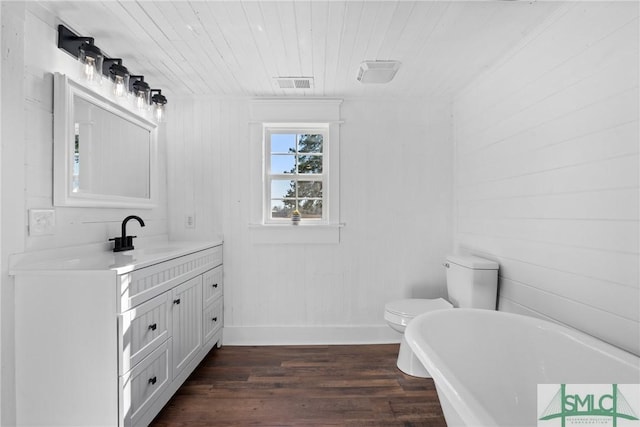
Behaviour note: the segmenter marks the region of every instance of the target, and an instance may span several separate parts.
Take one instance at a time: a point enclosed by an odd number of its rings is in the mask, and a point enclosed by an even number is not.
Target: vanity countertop
[[[11,260],[10,274],[14,275],[43,272],[68,271],[106,271],[111,270],[119,274],[124,274],[133,270],[150,266],[170,259],[211,248],[222,244],[222,240],[204,241],[181,241],[157,240],[142,244],[137,244],[134,250],[119,252],[114,252],[110,249],[110,245],[91,245],[12,255]]]

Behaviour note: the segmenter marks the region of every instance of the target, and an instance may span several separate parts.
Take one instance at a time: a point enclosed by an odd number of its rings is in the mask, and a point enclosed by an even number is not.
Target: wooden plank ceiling
[[[445,97],[464,86],[474,77],[511,50],[558,8],[558,2],[503,1],[314,1],[110,1],[42,1],[39,5],[55,14],[58,20],[80,34],[94,37],[97,45],[111,57],[120,57],[133,74],[145,74],[145,80],[172,96],[250,96],[409,97]],[[362,84],[355,79],[362,60],[397,60],[403,63],[395,79],[387,84]],[[273,78],[278,76],[287,77],[295,76],[314,77],[312,89],[280,89]]]

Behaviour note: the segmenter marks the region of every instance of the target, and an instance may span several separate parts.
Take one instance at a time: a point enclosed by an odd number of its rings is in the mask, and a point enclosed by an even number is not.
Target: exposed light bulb
[[[123,97],[126,93],[127,92],[125,86],[124,78],[121,76],[115,76],[114,78],[114,82],[113,91],[114,95],[118,97]]]
[[[109,73],[111,76],[113,87],[113,94],[118,98],[128,97],[129,89],[129,81],[130,75],[126,67],[121,64],[121,59],[114,59],[111,61],[118,61],[109,66]]]
[[[93,58],[87,57],[83,65],[83,73],[85,77],[88,81],[94,81],[95,77],[95,59]]]
[[[78,56],[80,63],[82,74],[89,83],[101,83],[102,77],[102,67],[104,58],[99,48],[89,43],[83,43],[79,48],[78,52],[79,52]]]
[[[136,107],[140,110],[144,110],[148,109],[149,103],[148,105],[148,100],[144,92],[139,92],[136,94],[135,101]]]
[[[164,122],[166,117],[165,105],[156,105],[155,107],[154,114],[157,122]]]
[[[166,112],[165,107],[167,103],[167,98],[161,94],[161,90],[152,90],[152,92],[157,91],[158,93],[152,96],[151,100],[154,107],[154,113],[153,111],[154,116],[158,122],[166,122]]]

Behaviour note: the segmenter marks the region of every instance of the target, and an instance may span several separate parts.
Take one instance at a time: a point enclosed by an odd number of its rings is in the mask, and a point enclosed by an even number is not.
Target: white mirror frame
[[[157,125],[150,120],[110,100],[104,96],[82,85],[63,74],[54,73],[54,148],[53,201],[55,206],[80,207],[143,208],[152,208],[156,206],[157,192]],[[149,131],[150,138],[149,181],[149,198],[143,198],[115,195],[106,195],[72,191],[73,162],[75,133],[74,118],[74,100],[76,96],[137,125]]]

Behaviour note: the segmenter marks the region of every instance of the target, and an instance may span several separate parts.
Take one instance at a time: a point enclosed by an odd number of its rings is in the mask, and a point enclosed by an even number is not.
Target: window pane
[[[277,200],[271,200],[271,219],[282,218],[290,218],[292,212],[295,208],[295,203],[293,200],[289,201]]]
[[[295,202],[292,200],[271,200],[271,218],[291,218],[291,213],[295,208]]]
[[[271,153],[295,153],[296,136],[295,134],[279,134],[271,133]]]
[[[290,198],[295,197],[295,182],[290,180],[272,180],[271,185],[271,199],[275,199]]]
[[[299,155],[298,158],[298,173],[303,174],[310,173],[321,174],[323,170],[323,157],[320,155]]]
[[[298,136],[298,151],[306,153],[322,153],[323,139],[323,134],[302,134]]]
[[[295,173],[295,155],[285,154],[271,154],[271,174],[290,173]]]
[[[298,181],[298,198],[322,198],[322,181]]]
[[[322,200],[303,200],[305,199],[299,201],[298,206],[302,218],[322,219]]]

